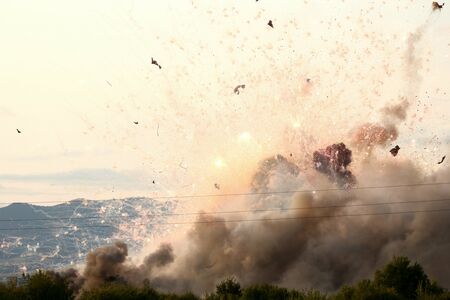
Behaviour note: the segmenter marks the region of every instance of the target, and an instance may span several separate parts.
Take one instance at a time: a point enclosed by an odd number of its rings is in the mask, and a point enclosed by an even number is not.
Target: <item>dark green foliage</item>
[[[49,299],[58,300],[68,300],[73,299],[72,293],[73,292],[69,290],[67,282],[62,278],[58,276],[50,275],[44,272],[39,271],[39,272],[29,277],[27,283],[25,287],[28,295],[28,299],[33,300],[45,300]]]
[[[158,300],[159,298],[158,293],[152,289],[148,288],[141,289],[127,285],[121,284],[108,284],[99,287],[90,291],[85,292],[81,294],[80,300],[151,300]]]
[[[110,284],[104,285],[93,290],[82,293],[79,300],[199,300],[199,298],[191,293],[183,294],[185,295],[165,294],[159,293],[153,289],[149,287],[139,288],[124,284]]]
[[[402,298],[397,295],[394,290],[374,285],[370,280],[363,280],[354,286],[346,286],[342,287],[339,291],[333,298],[336,300],[376,300],[380,299],[387,300],[401,300]]]
[[[394,257],[392,261],[375,273],[374,280],[363,280],[351,286],[344,286],[334,295],[328,296],[314,290],[306,291],[291,290],[273,285],[267,284],[255,285],[243,288],[235,278],[228,278],[218,284],[214,293],[201,298],[191,293],[182,295],[161,293],[151,288],[149,281],[145,281],[143,287],[136,287],[128,284],[116,282],[102,285],[92,290],[82,292],[77,295],[70,288],[70,283],[57,273],[53,272],[39,272],[31,276],[24,276],[20,278],[14,278],[5,283],[0,283],[0,300],[39,300],[43,299],[60,300],[78,300],[196,300],[202,299],[207,300],[316,300],[420,300],[450,300],[450,293],[442,288],[435,282],[430,281],[421,266],[416,263],[411,263],[407,257]]]
[[[278,287],[271,285],[266,284],[262,285],[257,285],[246,288],[241,299],[250,300],[250,299],[255,300],[278,299],[280,300],[289,299],[289,293],[287,289]]]
[[[15,279],[11,279],[6,283],[0,283],[0,299],[5,300],[20,300],[25,299],[27,298],[27,294],[24,288],[19,286],[18,286],[16,277]]]
[[[231,277],[224,280],[216,286],[216,294],[222,298],[227,299],[239,299],[239,298],[242,294],[241,287],[239,283],[234,277]]]
[[[257,285],[251,286],[245,289],[241,298],[239,299],[246,300],[267,300],[271,299],[290,300],[324,300],[328,298],[319,292],[314,290],[310,291],[306,291],[302,292],[294,290],[290,290],[272,285],[265,284],[263,285]]]
[[[165,300],[199,300],[200,298],[195,295],[191,293],[187,293],[182,295],[173,294],[169,294],[165,295],[166,294],[160,294],[160,298],[158,299]]]
[[[449,299],[449,294],[440,287],[435,282],[431,282],[421,266],[417,263],[412,264],[408,258],[404,257],[395,257],[388,264],[381,269],[376,271],[373,282],[369,280],[363,280],[353,286],[343,286],[334,297],[335,300],[342,300],[346,299],[355,300],[363,299],[374,300],[381,299],[392,300],[409,300],[413,299],[434,300]]]
[[[407,257],[394,257],[392,261],[386,265],[383,269],[376,271],[374,281],[376,285],[387,288],[392,288],[399,295],[407,299],[416,299],[418,289],[420,288],[424,291],[429,291],[432,286],[430,281],[420,265],[417,263],[412,264]]]

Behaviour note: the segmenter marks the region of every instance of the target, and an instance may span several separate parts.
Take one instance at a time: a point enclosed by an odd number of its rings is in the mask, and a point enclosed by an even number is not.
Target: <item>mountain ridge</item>
[[[50,206],[43,206],[30,203],[13,203],[0,209],[0,279],[2,279],[36,269],[56,269],[66,267],[68,262],[72,265],[82,263],[87,253],[93,249],[116,240],[124,240],[132,250],[138,251],[143,245],[147,236],[161,233],[162,229],[154,225],[155,221],[163,224],[167,218],[166,214],[171,212],[175,209],[177,202],[172,200],[162,201],[144,197],[128,197],[130,198],[102,200],[75,199]]]

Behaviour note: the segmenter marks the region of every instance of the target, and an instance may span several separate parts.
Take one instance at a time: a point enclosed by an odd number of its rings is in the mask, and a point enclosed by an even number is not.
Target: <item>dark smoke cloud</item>
[[[151,269],[153,267],[161,267],[171,263],[174,261],[173,249],[171,245],[169,244],[162,244],[158,250],[145,258],[144,263],[146,267]]]
[[[225,218],[209,215],[201,215],[197,220],[203,222],[219,221],[218,223],[194,224],[182,241],[179,247],[174,250],[169,244],[162,244],[159,249],[147,256],[142,265],[133,265],[126,259],[127,247],[122,243],[97,249],[88,256],[87,265],[82,277],[85,289],[111,280],[124,281],[137,285],[143,284],[145,279],[158,289],[177,292],[190,290],[200,294],[211,291],[217,282],[230,275],[236,276],[243,285],[266,282],[293,288],[305,288],[314,287],[330,292],[345,284],[371,276],[374,270],[384,264],[394,255],[408,255],[411,259],[419,261],[430,275],[446,287],[450,287],[449,263],[450,237],[447,232],[450,227],[450,219],[446,213],[433,213],[330,218],[310,218],[316,216],[323,216],[368,213],[378,213],[448,207],[445,202],[362,207],[351,207],[355,204],[449,198],[450,188],[446,185],[436,186],[365,190],[353,190],[286,195],[250,197],[250,203],[264,207],[276,207],[278,202],[284,202],[283,207],[344,206],[324,209],[254,213],[244,216],[228,216],[227,219],[296,217],[305,219],[284,221],[244,222],[240,223],[224,222]],[[364,167],[357,175],[358,183],[362,186],[375,185],[379,186],[423,182],[437,182],[450,181],[450,169],[444,169],[430,176],[425,175],[412,161],[380,161],[373,159],[364,163]],[[295,181],[299,190],[309,185],[305,175],[291,162],[281,156],[276,156],[262,162],[255,176],[253,188],[255,192],[286,188],[283,184],[290,185]],[[280,177],[287,180],[277,181]]]
[[[244,285],[263,282],[268,282],[296,288],[315,287],[330,291],[345,283],[349,283],[361,278],[370,276],[375,269],[386,262],[393,255],[408,255],[413,259],[419,260],[430,274],[441,281],[444,285],[449,286],[449,273],[441,266],[449,263],[450,259],[444,250],[450,250],[450,238],[446,232],[450,222],[445,213],[432,214],[368,216],[364,217],[309,219],[290,221],[270,221],[259,223],[218,223],[210,225],[196,224],[191,230],[187,238],[189,249],[178,261],[178,268],[173,272],[172,283],[178,281],[178,285],[171,285],[179,289],[192,289],[198,292],[210,291],[217,281],[229,275],[237,276]],[[376,203],[382,201],[416,201],[426,199],[448,197],[449,187],[431,187],[402,189],[393,191],[383,190],[363,192],[354,191],[298,195],[284,199],[292,207],[322,206],[332,204],[344,204]],[[433,178],[426,178],[414,164],[407,162],[403,164],[383,163],[378,162],[366,165],[365,173],[359,178],[364,185],[390,185],[398,183],[428,181]],[[404,210],[417,210],[431,208],[430,204],[416,204],[358,209],[349,207],[310,211],[298,211],[294,213],[270,213],[257,217],[306,217],[337,214],[374,213]],[[202,216],[199,220],[224,220],[213,216]],[[439,180],[449,180],[449,172],[444,175],[438,175]],[[266,196],[258,199],[265,202]],[[170,286],[159,286],[166,289]],[[267,176],[275,176],[269,172]],[[429,229],[434,230],[430,235]],[[195,282],[189,278],[196,278]]]
[[[84,282],[83,287],[87,289],[94,287],[107,282],[121,280],[125,270],[124,263],[128,254],[128,249],[126,244],[122,242],[116,242],[114,245],[101,247],[96,249],[88,254],[86,260],[86,266],[83,273]]]
[[[352,151],[346,147],[344,143],[339,143],[328,146],[324,149],[319,149],[313,153],[313,161],[315,169],[320,172],[326,175],[331,181],[336,183],[340,186],[349,187],[355,183],[355,178],[351,172],[347,168],[352,160]]]
[[[58,274],[68,279],[72,283],[72,287],[75,291],[84,290],[89,290],[108,282],[125,282],[137,285],[141,285],[152,278],[152,270],[166,266],[174,261],[173,247],[169,244],[161,244],[159,248],[154,252],[148,255],[144,260],[143,264],[139,266],[134,265],[127,261],[128,251],[127,244],[117,240],[116,244],[100,247],[91,252],[87,255],[85,268],[81,275],[75,273],[71,270]]]

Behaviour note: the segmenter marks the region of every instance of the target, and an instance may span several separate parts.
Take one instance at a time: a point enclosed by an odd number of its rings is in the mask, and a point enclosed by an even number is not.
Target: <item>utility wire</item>
[[[353,207],[376,206],[388,205],[405,204],[425,203],[442,202],[450,201],[449,197],[444,199],[431,199],[427,200],[405,201],[386,202],[366,203],[362,203],[342,205],[333,205],[317,206],[303,207],[275,208],[242,210],[222,211],[196,212],[174,213],[150,213],[142,215],[137,215],[140,217],[147,216],[147,217],[170,216],[179,216],[202,215],[230,214],[247,213],[257,213],[279,211],[289,211],[306,210],[323,209],[340,208]],[[11,222],[34,221],[54,221],[69,220],[74,221],[78,220],[101,219],[124,218],[128,218],[121,216],[108,216],[104,217],[100,216],[71,217],[60,217],[38,218],[0,219],[0,222]]]
[[[308,220],[326,218],[358,217],[361,216],[373,216],[396,215],[407,214],[426,213],[449,212],[450,208],[439,208],[441,209],[418,210],[400,211],[376,213],[347,214],[333,215],[305,216],[290,217],[270,218],[247,219],[215,220],[185,221],[187,222],[170,222],[162,223],[164,222],[143,223],[128,225],[128,227],[137,227],[145,225],[176,225],[199,224],[229,223],[254,222],[280,221],[295,220]],[[62,229],[95,228],[106,228],[117,227],[114,225],[107,225],[92,225],[70,226],[39,227],[0,228],[0,231],[35,230]]]
[[[359,186],[348,188],[330,188],[320,189],[298,190],[273,191],[261,192],[230,193],[220,194],[209,194],[189,195],[167,196],[150,196],[146,198],[157,200],[170,199],[197,198],[220,197],[242,196],[265,195],[288,194],[301,193],[314,193],[318,192],[341,191],[367,190],[370,189],[387,189],[392,188],[413,187],[430,186],[449,185],[450,182],[430,182],[426,183],[401,184],[395,185],[371,186]],[[63,203],[67,203],[71,201],[60,201],[56,200],[54,201],[37,201],[25,203],[23,204],[34,204]],[[128,199],[126,198],[122,199],[118,199],[102,200],[105,201],[123,201]],[[18,202],[0,202],[0,204],[12,204]],[[90,201],[98,201],[96,200],[87,200]]]

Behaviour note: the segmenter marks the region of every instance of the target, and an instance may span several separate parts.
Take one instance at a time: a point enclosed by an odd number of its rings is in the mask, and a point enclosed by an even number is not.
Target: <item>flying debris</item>
[[[309,78],[307,78],[306,81],[308,83],[310,83],[311,79]]]
[[[398,152],[400,149],[400,148],[397,144],[395,147],[390,150],[390,153],[393,154],[391,155],[395,157],[398,153]]]
[[[161,65],[155,60],[152,58],[151,59],[151,64],[153,64],[159,67],[159,69],[162,69]]]
[[[273,28],[274,28],[272,20],[268,20],[270,21],[266,24],[269,26]]]
[[[112,85],[107,79],[106,81],[108,84],[109,85],[112,87]]]
[[[152,183],[155,184],[155,180],[153,180]]]
[[[345,187],[349,187],[353,185],[356,181],[354,175],[347,168],[352,160],[352,151],[346,147],[345,143],[340,143],[338,144],[334,144],[329,146],[324,149],[319,149],[313,153],[313,161],[315,169],[320,172],[326,174],[329,179],[334,182],[341,186]]]
[[[446,157],[447,156],[443,156],[440,162],[438,162],[438,164],[442,164]]]
[[[443,7],[445,3],[442,3],[441,5],[437,2],[432,2],[432,7],[433,11],[437,10],[441,10]]]
[[[137,121],[132,122],[137,125],[140,123]]]
[[[18,131],[16,132],[20,134],[21,132],[19,129],[15,129]]]
[[[245,84],[241,84],[243,85],[239,85],[234,88],[234,93],[238,95],[240,94],[240,89],[245,89]]]
[[[214,186],[216,189],[220,190],[220,185],[217,183],[215,183]]]

